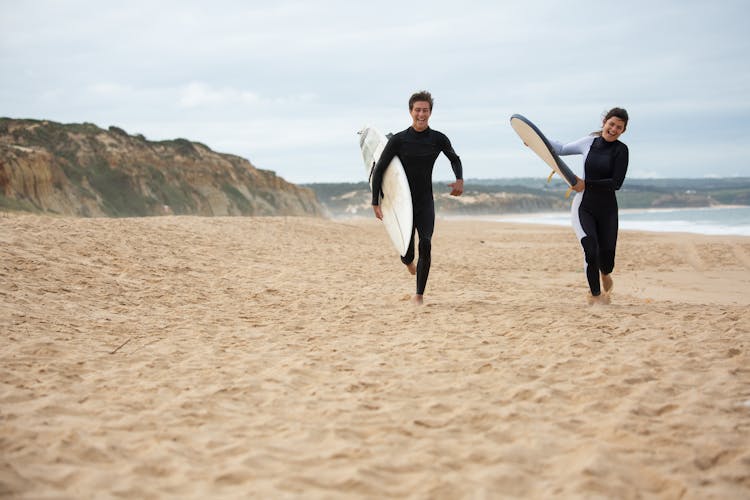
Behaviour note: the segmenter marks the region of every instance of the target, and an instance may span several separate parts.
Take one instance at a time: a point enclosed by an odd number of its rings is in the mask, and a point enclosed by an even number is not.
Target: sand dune
[[[82,219],[5,215],[0,222],[0,496],[11,498],[686,498],[750,498],[750,238],[621,232],[612,305],[587,307],[581,253],[572,231],[562,228],[475,221],[437,220],[433,264],[424,307],[408,303],[415,283],[388,246],[386,234],[375,220],[333,221],[291,218],[204,218]]]

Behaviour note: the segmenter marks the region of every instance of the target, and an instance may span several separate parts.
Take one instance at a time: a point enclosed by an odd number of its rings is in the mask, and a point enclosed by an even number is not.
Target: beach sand
[[[570,228],[438,218],[433,244],[433,265],[423,307],[408,303],[415,285],[375,219],[343,221],[297,218],[201,218],[79,219],[5,214],[0,225],[0,498],[30,498],[617,498],[750,499],[750,238],[620,232],[612,305],[587,306],[581,250]]]

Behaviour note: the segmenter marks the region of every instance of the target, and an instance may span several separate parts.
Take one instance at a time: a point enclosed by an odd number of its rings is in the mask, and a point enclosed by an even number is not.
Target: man
[[[409,109],[413,122],[411,126],[391,137],[385,147],[373,171],[372,184],[372,203],[375,216],[382,220],[383,214],[379,203],[379,199],[384,171],[390,163],[394,156],[398,156],[404,168],[410,188],[413,206],[414,225],[410,242],[406,255],[401,258],[411,274],[416,275],[416,293],[412,299],[414,304],[422,304],[431,262],[431,238],[434,230],[435,216],[432,182],[432,174],[435,161],[441,152],[449,159],[457,181],[451,185],[451,195],[460,196],[463,192],[462,162],[453,149],[447,136],[440,132],[429,128],[428,122],[432,112],[433,100],[430,92],[422,91],[412,95],[409,100]],[[416,266],[414,263],[415,252],[415,229],[419,236],[418,248],[419,256]]]

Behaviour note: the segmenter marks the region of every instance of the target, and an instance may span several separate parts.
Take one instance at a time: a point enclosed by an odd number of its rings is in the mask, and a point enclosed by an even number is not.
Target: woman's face
[[[602,134],[602,138],[608,142],[614,142],[619,138],[621,134],[625,132],[626,126],[626,122],[618,117],[611,117],[603,122]]]
[[[413,103],[410,113],[413,119],[413,128],[419,132],[426,130],[428,127],[428,123],[431,113],[430,104],[426,101],[417,101]]]

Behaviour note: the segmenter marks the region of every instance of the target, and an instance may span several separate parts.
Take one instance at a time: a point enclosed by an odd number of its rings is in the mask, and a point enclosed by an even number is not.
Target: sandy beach
[[[72,498],[413,498],[417,499],[580,498],[750,499],[750,238],[621,231],[611,306],[587,306],[581,250],[570,228],[438,218],[433,244],[433,265],[423,307],[408,303],[415,285],[375,219],[340,221],[299,218],[231,218],[159,217],[135,219],[83,219],[4,214],[0,223],[0,498]]]

